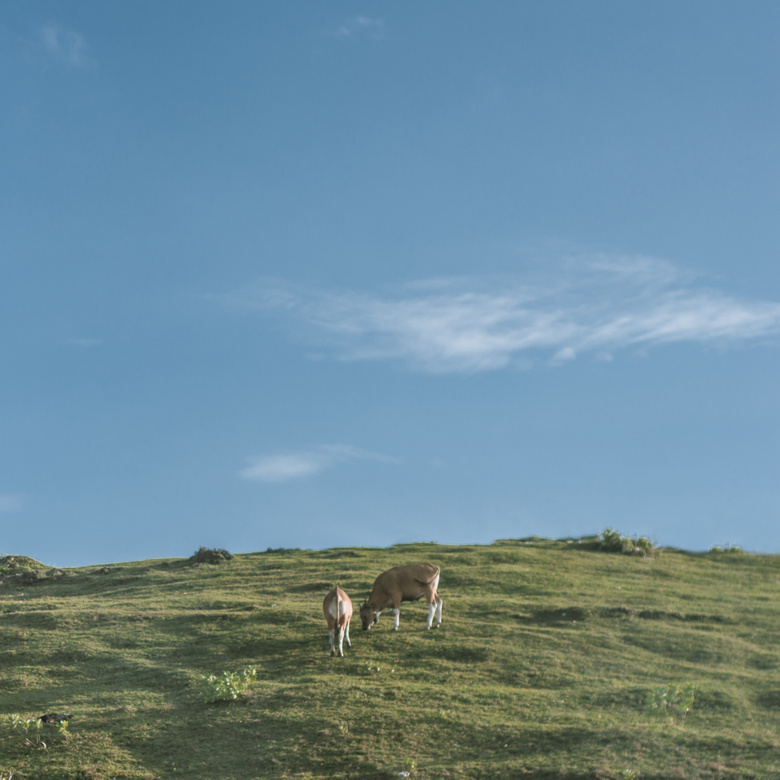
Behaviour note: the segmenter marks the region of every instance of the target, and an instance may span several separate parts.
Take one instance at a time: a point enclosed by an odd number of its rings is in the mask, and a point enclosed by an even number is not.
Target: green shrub
[[[601,549],[611,552],[623,552],[623,538],[618,531],[610,528],[605,528],[599,536],[599,540]]]
[[[607,527],[599,536],[599,549],[609,552],[615,552],[630,555],[638,555],[645,557],[652,555],[655,551],[655,546],[651,540],[646,537],[624,537],[617,531]]]
[[[213,703],[219,701],[228,701],[237,699],[246,692],[256,679],[257,675],[256,668],[248,667],[241,671],[232,673],[224,671],[219,675],[202,676],[204,698],[207,703]]]
[[[27,572],[36,572],[47,567],[43,564],[28,556],[16,555],[0,555],[0,576],[5,575],[20,575]]]
[[[190,558],[190,562],[197,563],[203,563],[216,564],[233,559],[233,555],[224,549],[212,549],[201,546]]]
[[[743,553],[742,547],[737,546],[733,546],[729,544],[725,544],[724,546],[716,546],[712,547],[709,551],[711,553]]]

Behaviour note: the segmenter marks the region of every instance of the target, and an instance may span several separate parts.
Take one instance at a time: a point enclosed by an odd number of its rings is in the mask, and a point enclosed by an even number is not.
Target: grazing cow
[[[398,629],[399,624],[400,604],[404,601],[416,601],[425,595],[429,608],[426,629],[430,629],[435,613],[437,618],[435,629],[441,625],[443,603],[437,592],[440,574],[440,567],[429,563],[399,566],[385,571],[376,578],[370,595],[360,609],[360,613],[363,629],[368,630],[374,624],[378,622],[380,613],[385,609],[392,607],[394,614],[394,630]]]
[[[351,647],[349,632],[349,627],[353,610],[352,603],[345,591],[337,586],[327,594],[323,602],[323,611],[328,627],[330,655],[336,655],[335,646],[338,645],[338,655],[343,658],[343,642],[345,638],[347,646]]]

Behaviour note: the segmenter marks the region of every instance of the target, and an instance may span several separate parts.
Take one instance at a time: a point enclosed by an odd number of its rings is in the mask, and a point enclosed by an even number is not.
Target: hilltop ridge
[[[322,550],[266,550],[208,564],[184,557],[57,570],[41,565],[42,576],[25,582],[5,571],[0,592],[0,775],[22,780],[197,778],[397,778],[409,771],[409,778],[738,778],[780,776],[780,645],[776,636],[780,556],[718,551],[700,554],[662,548],[646,556],[604,552],[598,536],[579,540],[507,539],[488,545],[403,544],[387,548],[337,548]],[[343,658],[330,659],[321,599],[336,581],[358,606],[379,572],[397,564],[426,560],[440,564],[444,619],[439,631],[424,631],[425,607],[404,603],[398,633],[386,614],[369,633],[352,624],[352,645]],[[237,675],[252,668],[257,676],[237,698],[209,703],[203,689],[209,675]],[[51,724],[19,726],[46,713],[72,713],[65,730]]]

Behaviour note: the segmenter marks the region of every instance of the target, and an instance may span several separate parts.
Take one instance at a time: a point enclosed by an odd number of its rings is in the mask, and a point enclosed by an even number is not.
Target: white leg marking
[[[335,630],[330,628],[328,632],[329,638],[329,649],[332,656],[335,652],[334,648]]]
[[[397,630],[399,626],[400,612],[400,608],[395,608],[393,609],[394,617],[394,626],[393,630]]]
[[[428,611],[428,616],[426,624],[426,630],[431,628],[433,617],[436,610],[436,603],[432,604],[429,604]]]
[[[443,600],[440,599],[438,603],[436,608],[437,614],[437,627],[442,623],[442,618]]]

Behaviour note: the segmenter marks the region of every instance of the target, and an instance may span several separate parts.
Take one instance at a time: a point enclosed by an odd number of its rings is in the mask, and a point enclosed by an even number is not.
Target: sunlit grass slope
[[[505,540],[488,546],[401,545],[386,549],[270,550],[211,565],[182,560],[155,560],[5,578],[0,589],[0,778],[18,780],[329,778],[517,778],[780,778],[780,557],[729,552],[696,555],[667,549],[645,558],[598,551],[593,540],[557,541]],[[377,574],[390,566],[423,560],[440,564],[444,622],[439,630],[426,632],[424,604],[404,604],[397,634],[388,614],[368,633],[354,620],[346,658],[330,658],[321,604],[327,590],[339,583],[359,608]],[[205,702],[202,676],[256,667],[258,681],[236,701]],[[64,711],[72,714],[66,730],[47,724],[38,729],[11,728],[12,713],[26,720]],[[674,697],[675,690],[693,692],[689,711]]]

